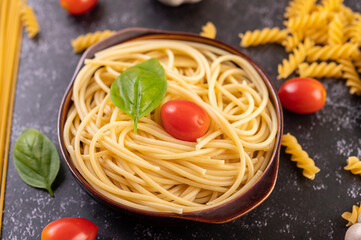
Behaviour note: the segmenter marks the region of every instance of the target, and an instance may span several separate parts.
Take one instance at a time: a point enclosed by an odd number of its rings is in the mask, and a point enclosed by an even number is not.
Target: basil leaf
[[[167,82],[163,68],[157,59],[153,58],[125,70],[112,84],[110,90],[110,98],[114,105],[130,116],[134,121],[134,132],[136,132],[138,120],[152,111],[162,102],[167,90]]]
[[[60,160],[55,146],[46,136],[37,130],[33,129],[26,129],[21,134],[16,141],[14,149],[14,165],[21,179],[26,183],[31,186],[45,189],[49,192],[51,196],[54,196],[51,186],[56,177],[60,167]]]

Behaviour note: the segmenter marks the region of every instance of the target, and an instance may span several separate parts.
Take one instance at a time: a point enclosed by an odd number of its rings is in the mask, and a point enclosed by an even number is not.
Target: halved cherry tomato
[[[168,133],[174,137],[181,140],[195,142],[198,138],[203,136],[207,131],[209,127],[210,123],[210,118],[205,110],[195,103],[187,100],[172,100],[167,102],[162,106],[161,113],[161,118],[163,126]]]
[[[60,5],[71,14],[74,15],[80,15],[85,13],[89,11],[93,8],[94,8],[97,2],[97,0],[58,0],[60,1]]]
[[[98,226],[86,219],[82,218],[63,218],[54,221],[48,224],[42,231],[41,240],[65,240],[63,239],[70,240],[95,240],[98,230]]]
[[[326,99],[326,91],[323,85],[318,81],[314,79],[310,78],[294,78],[285,82],[280,88],[278,92],[279,97],[282,105],[288,110],[297,113],[305,114],[309,113],[313,113],[321,109],[325,105]]]

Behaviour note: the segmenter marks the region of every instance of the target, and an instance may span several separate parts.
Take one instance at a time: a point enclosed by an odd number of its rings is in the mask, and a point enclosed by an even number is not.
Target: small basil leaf
[[[110,90],[110,98],[113,104],[134,119],[134,132],[136,132],[138,120],[152,111],[162,102],[167,90],[167,82],[163,68],[157,59],[153,58],[125,70],[112,84]]]
[[[55,146],[44,134],[34,129],[26,129],[21,134],[16,141],[14,149],[14,164],[17,171],[22,180],[29,185],[34,187],[46,189],[51,194],[49,195],[54,196],[51,186],[56,177],[60,167],[60,160]]]

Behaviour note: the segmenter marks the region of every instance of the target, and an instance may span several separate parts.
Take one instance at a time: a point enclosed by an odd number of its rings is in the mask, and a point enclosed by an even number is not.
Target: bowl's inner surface
[[[65,95],[60,109],[58,126],[60,146],[65,160],[72,173],[82,186],[89,193],[96,199],[117,208],[124,209],[134,212],[155,216],[160,216],[182,218],[206,222],[213,222],[215,223],[226,222],[245,214],[263,202],[269,195],[273,189],[276,179],[278,170],[279,154],[283,123],[280,105],[274,86],[267,75],[253,60],[246,56],[238,50],[221,42],[200,37],[195,35],[137,29],[133,31],[128,30],[123,33],[121,32],[89,49],[82,57],[73,79]],[[149,211],[142,210],[119,203],[108,198],[92,187],[76,168],[74,163],[65,147],[63,131],[69,109],[73,103],[72,99],[73,85],[75,77],[80,69],[84,64],[84,59],[92,57],[94,53],[114,45],[115,42],[119,43],[131,41],[147,40],[148,39],[171,39],[195,42],[206,44],[222,49],[246,59],[260,75],[267,87],[269,93],[269,97],[275,108],[277,115],[277,132],[275,144],[269,161],[263,172],[253,185],[241,194],[230,201],[220,205],[200,211],[187,212],[180,214]],[[124,39],[124,35],[128,36],[130,32],[131,38]]]

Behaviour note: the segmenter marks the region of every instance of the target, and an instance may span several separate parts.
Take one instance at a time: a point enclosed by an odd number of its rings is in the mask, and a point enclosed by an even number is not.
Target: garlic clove
[[[157,0],[160,2],[169,6],[176,7],[184,3],[196,3],[202,1],[200,0]]]
[[[345,240],[360,240],[361,238],[361,223],[356,223],[349,227],[347,231],[346,232],[345,236]]]

